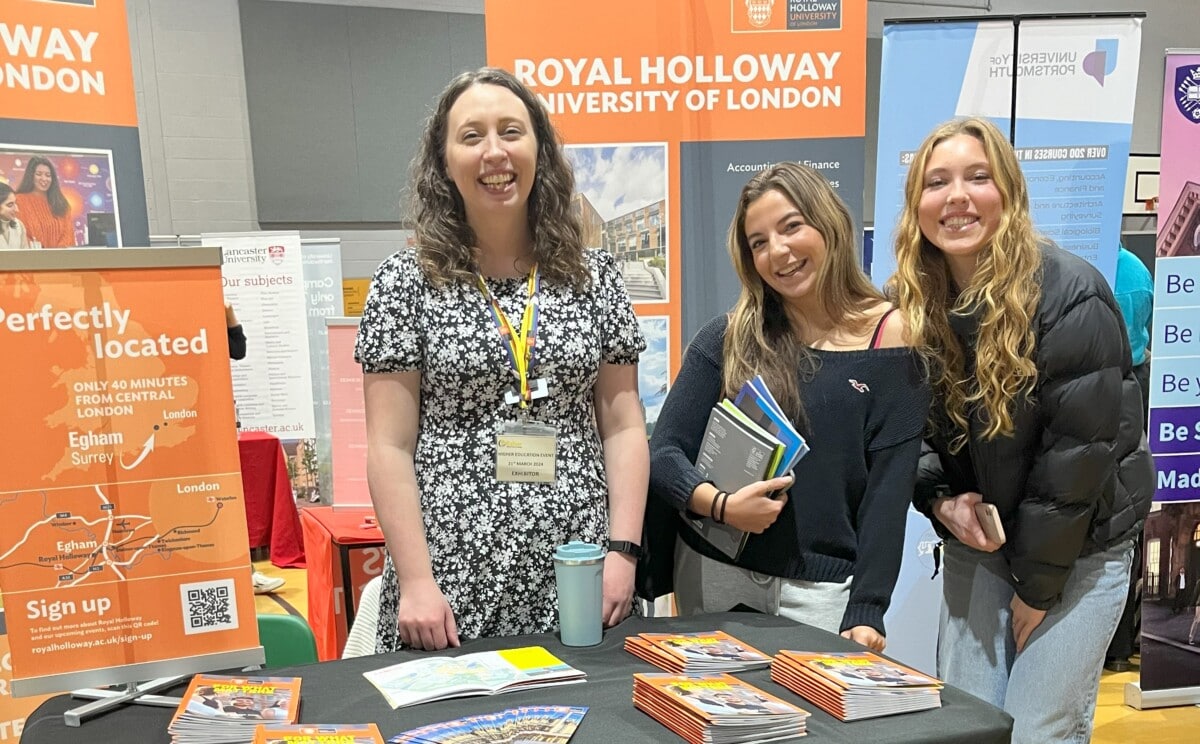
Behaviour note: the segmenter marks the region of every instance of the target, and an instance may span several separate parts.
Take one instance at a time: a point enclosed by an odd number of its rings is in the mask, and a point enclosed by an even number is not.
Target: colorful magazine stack
[[[254,739],[257,727],[264,722],[296,723],[299,711],[301,678],[297,677],[239,677],[203,674],[197,674],[193,678],[168,728],[174,744],[250,744]]]
[[[699,676],[684,676],[665,674],[634,674],[634,705],[692,744],[733,744],[799,737],[805,735],[808,712],[727,674]]]
[[[378,689],[393,708],[451,698],[493,694],[584,681],[585,673],[568,665],[540,646],[482,652],[455,657],[426,657],[366,672],[362,675]]]
[[[385,744],[383,739],[375,723],[363,724],[307,724],[303,725],[259,724],[252,744]]]
[[[842,721],[849,721],[941,707],[940,692],[943,685],[939,680],[869,652],[831,653],[810,653],[784,650],[777,655],[771,667],[771,678]]]
[[[719,672],[733,672],[766,667],[771,663],[771,657],[721,631],[673,634],[644,633],[626,638],[625,650],[658,667],[675,674],[699,674]]]
[[[809,450],[807,442],[795,429],[760,377],[756,377],[744,384],[734,400],[724,399],[711,410],[694,466],[719,489],[731,493],[754,482],[778,477],[789,473]],[[749,534],[721,522],[706,518],[683,520],[714,546],[731,558],[737,558],[745,546]]]
[[[478,744],[482,742],[554,742],[564,744],[572,737],[587,711],[587,707],[547,706],[524,706],[491,714],[479,715],[423,726],[400,734],[389,740],[389,744]]]

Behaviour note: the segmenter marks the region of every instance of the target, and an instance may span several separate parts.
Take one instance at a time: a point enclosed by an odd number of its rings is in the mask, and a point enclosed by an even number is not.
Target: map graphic
[[[23,566],[32,570],[21,571],[7,590],[13,592],[28,589],[73,587],[85,583],[120,581],[160,574],[167,570],[164,561],[184,561],[189,572],[235,559],[238,549],[219,539],[218,530],[230,528],[231,518],[221,515],[226,503],[237,499],[241,483],[237,473],[186,480],[122,484],[120,508],[103,486],[0,494],[0,508],[6,517],[0,533],[10,547],[0,550],[0,571]]]

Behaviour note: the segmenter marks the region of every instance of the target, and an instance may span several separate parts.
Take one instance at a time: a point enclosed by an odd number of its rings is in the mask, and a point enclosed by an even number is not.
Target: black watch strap
[[[631,556],[635,559],[640,559],[642,552],[641,546],[635,542],[622,540],[610,540],[608,543],[608,550],[611,552],[617,552],[626,554]]]

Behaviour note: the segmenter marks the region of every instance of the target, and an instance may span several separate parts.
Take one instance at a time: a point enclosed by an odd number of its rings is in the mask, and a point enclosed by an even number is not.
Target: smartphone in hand
[[[994,504],[983,502],[977,502],[974,507],[976,516],[987,538],[993,542],[1002,545],[1006,542],[1006,537],[999,513]]]

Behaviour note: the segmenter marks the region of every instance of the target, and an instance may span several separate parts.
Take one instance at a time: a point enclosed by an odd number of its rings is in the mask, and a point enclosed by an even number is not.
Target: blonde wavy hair
[[[1027,188],[1012,146],[993,124],[982,118],[965,118],[941,124],[928,136],[914,155],[905,184],[905,204],[895,234],[897,269],[889,284],[907,321],[912,342],[920,348],[930,367],[933,386],[955,431],[951,441],[951,450],[957,452],[968,442],[970,411],[975,408],[983,415],[985,440],[1013,434],[1013,412],[1019,398],[1033,394],[1036,383],[1034,314],[1041,298],[1041,237],[1033,230]],[[968,135],[982,143],[1002,205],[999,224],[990,242],[980,251],[970,284],[955,295],[947,263],[941,251],[924,236],[919,226],[919,212],[928,162],[936,145],[958,135]],[[974,376],[966,377],[965,357],[950,326],[950,314],[967,314],[980,313]]]
[[[817,360],[798,337],[785,311],[783,298],[764,282],[756,269],[745,229],[746,214],[749,206],[770,191],[778,191],[793,204],[807,223],[819,232],[825,243],[826,257],[816,276],[815,292],[822,300],[827,317],[842,328],[851,328],[856,333],[865,333],[874,319],[866,312],[885,299],[862,271],[855,249],[853,223],[848,209],[824,176],[810,167],[787,161],[755,175],[741,191],[727,237],[729,254],[742,286],[737,302],[729,315],[723,350],[723,384],[727,396],[734,397],[744,382],[759,373],[783,409],[803,431],[808,426],[799,391],[799,376],[813,374]]]

